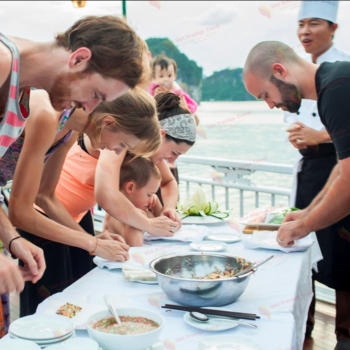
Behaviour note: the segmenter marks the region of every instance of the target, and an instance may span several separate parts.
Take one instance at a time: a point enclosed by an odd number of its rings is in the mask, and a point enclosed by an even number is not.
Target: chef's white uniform
[[[317,101],[311,100],[307,100],[303,99],[298,113],[293,113],[285,112],[284,119],[288,126],[296,122],[300,122],[313,129],[320,131],[326,129],[322,123],[318,114],[317,105]],[[341,51],[334,47],[334,43],[330,49],[317,58],[316,64],[320,64],[324,62],[350,61],[350,54]],[[297,159],[293,171],[293,178],[292,193],[290,199],[290,206],[295,206],[297,186],[297,175],[302,169],[303,159],[302,161],[302,156],[298,151],[297,155]],[[308,55],[305,59],[312,62],[311,55]]]

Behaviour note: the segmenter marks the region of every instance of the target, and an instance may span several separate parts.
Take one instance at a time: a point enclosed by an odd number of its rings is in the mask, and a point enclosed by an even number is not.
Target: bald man
[[[271,109],[275,107],[295,114],[299,109],[302,99],[317,100],[319,115],[335,146],[339,162],[334,168],[324,188],[308,207],[301,211],[291,213],[287,215],[278,232],[277,241],[282,247],[291,247],[294,241],[303,238],[311,232],[325,228],[345,217],[350,213],[350,62],[345,61],[332,63],[326,62],[319,65],[307,61],[301,58],[287,45],[281,42],[271,41],[258,43],[251,51],[246,61],[243,73],[244,84],[248,92],[258,99],[263,99]],[[344,238],[350,241],[350,232],[344,232]]]

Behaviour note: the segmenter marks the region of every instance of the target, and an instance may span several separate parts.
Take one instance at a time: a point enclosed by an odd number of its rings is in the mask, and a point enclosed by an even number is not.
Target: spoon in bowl
[[[190,312],[190,317],[199,322],[208,322],[209,320],[208,316],[204,314],[197,312]],[[227,320],[228,322],[232,322],[237,323],[248,326],[253,328],[257,328],[258,327],[254,325],[243,321],[238,320],[234,320],[223,317],[213,317]]]
[[[242,270],[234,275],[233,276],[233,277],[237,277],[243,275],[252,270],[253,270],[259,266],[263,265],[265,263],[274,257],[274,255],[271,256],[265,260],[257,264],[254,264],[247,268]]]
[[[116,320],[119,326],[120,324],[121,326],[121,322],[116,310],[115,307],[114,303],[113,298],[110,294],[108,294],[104,296],[104,301],[107,306],[109,310],[112,314],[113,316]]]

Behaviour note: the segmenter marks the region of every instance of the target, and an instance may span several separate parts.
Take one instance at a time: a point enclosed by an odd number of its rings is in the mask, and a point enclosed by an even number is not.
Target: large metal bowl
[[[230,266],[234,268],[241,268],[236,259],[242,257],[211,253],[202,254],[204,253],[189,253],[165,255],[151,261],[149,267],[157,276],[158,283],[169,299],[183,305],[200,307],[213,306],[221,306],[229,304],[237,300],[245,290],[249,282],[250,277],[256,270],[256,269],[238,277],[233,277],[225,279],[213,280],[192,279],[192,274],[201,277],[213,271],[217,268],[223,270]],[[249,264],[254,265],[252,261],[244,258]],[[170,268],[172,275],[166,274]]]

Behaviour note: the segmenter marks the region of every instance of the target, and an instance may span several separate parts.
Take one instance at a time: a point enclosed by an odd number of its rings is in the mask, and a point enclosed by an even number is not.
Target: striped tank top
[[[8,39],[0,33],[0,42],[9,48],[12,54],[12,64],[8,97],[3,117],[0,122],[0,158],[4,155],[9,146],[20,136],[24,128],[26,121],[29,116],[29,104],[30,88],[25,88],[22,93],[21,97],[19,99],[19,74],[20,56],[17,47]]]

